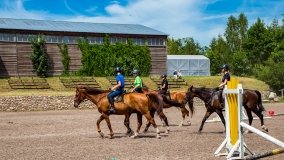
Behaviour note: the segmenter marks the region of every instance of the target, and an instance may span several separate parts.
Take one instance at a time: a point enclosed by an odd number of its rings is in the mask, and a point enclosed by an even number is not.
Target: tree
[[[209,48],[206,55],[210,60],[210,66],[211,74],[215,75],[216,74],[220,73],[220,68],[222,64],[227,63],[228,63],[227,58],[228,60],[228,48],[229,48],[226,42],[222,37],[221,35],[218,35],[218,38],[213,38],[209,46]]]
[[[32,52],[30,56],[30,58],[32,62],[34,71],[35,71],[37,75],[41,77],[45,77],[47,76],[48,62],[48,57],[46,52],[45,41],[44,37],[42,35],[38,35],[38,36],[32,38],[31,40],[32,48]]]
[[[245,43],[245,48],[248,53],[248,59],[249,59],[251,64],[254,65],[256,64],[265,62],[266,59],[263,58],[265,53],[264,54],[264,49],[265,41],[264,41],[267,30],[263,21],[262,21],[258,18],[256,22],[248,29],[247,35],[248,37]]]
[[[184,45],[183,45],[181,49],[181,53],[187,55],[200,55],[201,53],[201,47],[198,42],[195,42],[193,38],[189,37],[187,38],[183,38],[182,40]]]
[[[180,53],[181,43],[180,45],[179,41],[175,40],[172,38],[168,38],[167,41],[167,50],[168,54],[172,55],[170,54],[176,54]]]

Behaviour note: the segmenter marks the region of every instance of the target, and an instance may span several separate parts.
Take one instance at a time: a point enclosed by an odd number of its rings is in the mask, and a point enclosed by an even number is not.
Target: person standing
[[[111,114],[115,113],[114,100],[115,97],[123,94],[125,82],[124,84],[124,76],[121,74],[122,70],[120,67],[116,67],[115,71],[116,75],[116,82],[118,83],[111,88],[111,92],[109,93],[107,97],[110,104],[110,106],[109,113]]]

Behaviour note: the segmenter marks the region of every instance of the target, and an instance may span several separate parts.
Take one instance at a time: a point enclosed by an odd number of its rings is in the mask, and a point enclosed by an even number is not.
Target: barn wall
[[[30,59],[30,55],[32,51],[30,43],[5,42],[0,42],[0,77],[15,76],[32,76],[37,75],[33,71],[32,63]],[[165,45],[160,47],[149,47],[152,60],[151,65],[151,69],[150,74],[160,74],[166,72],[166,68],[167,54]],[[48,56],[49,63],[48,70],[48,75],[53,76],[60,75],[63,69],[63,65],[62,65],[60,52],[57,44],[46,44],[46,48]],[[69,66],[70,71],[76,71],[80,69],[81,65],[81,52],[76,44],[68,44],[68,50],[70,58],[70,68]]]

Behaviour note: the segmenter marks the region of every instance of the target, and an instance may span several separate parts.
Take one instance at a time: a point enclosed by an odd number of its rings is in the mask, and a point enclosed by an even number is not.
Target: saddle
[[[115,97],[114,100],[116,102],[123,102],[124,100],[124,95],[126,94],[126,90],[124,90],[122,94]]]

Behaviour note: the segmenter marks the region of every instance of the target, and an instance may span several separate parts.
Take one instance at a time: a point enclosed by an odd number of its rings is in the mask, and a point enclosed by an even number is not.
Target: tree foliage
[[[168,38],[167,42],[168,54],[173,55],[199,55],[203,54],[203,52],[204,48],[201,47],[199,43],[195,41],[192,37],[188,37],[186,38],[178,39],[176,40],[172,38]]]
[[[81,75],[92,76],[110,76],[114,74],[114,70],[116,66],[122,67],[123,71],[125,75],[131,75],[132,69],[139,69],[142,76],[144,76],[149,74],[151,66],[151,60],[150,51],[147,46],[142,46],[134,45],[129,39],[126,44],[122,43],[116,43],[115,45],[111,45],[108,36],[105,36],[103,45],[94,44],[90,44],[87,39],[79,40],[79,47],[82,53],[82,59],[81,57],[82,67],[80,73]]]
[[[33,68],[37,75],[41,77],[45,77],[47,76],[48,62],[48,57],[46,52],[45,41],[44,37],[42,35],[38,35],[38,36],[32,38],[31,40],[32,48],[32,52],[30,56],[30,58],[32,62]]]

